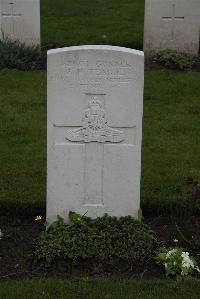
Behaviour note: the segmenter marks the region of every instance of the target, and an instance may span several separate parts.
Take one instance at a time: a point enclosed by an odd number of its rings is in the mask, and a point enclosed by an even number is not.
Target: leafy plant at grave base
[[[137,222],[130,216],[118,218],[109,216],[105,214],[105,216],[93,219],[70,212],[69,215],[69,222],[65,222],[63,218],[58,217],[57,221],[48,226],[46,230],[41,235],[39,239],[35,254],[36,260],[42,262],[46,265],[50,265],[56,258],[64,258],[73,261],[80,259],[86,260],[97,259],[103,261],[107,260],[108,261],[135,261],[139,262],[144,260],[147,255],[151,252],[154,238],[154,234],[147,225]]]
[[[158,264],[162,264],[165,268],[166,276],[175,276],[178,280],[180,277],[184,277],[196,270],[200,272],[196,262],[194,258],[189,256],[189,253],[184,251],[180,248],[176,247],[177,248],[164,249],[160,249],[155,259]]]
[[[153,54],[151,58],[152,62],[160,65],[166,68],[173,69],[186,70],[190,70],[194,67],[198,67],[200,63],[200,59],[197,57],[187,53],[182,53],[175,50],[167,49],[156,52],[156,53]]]
[[[8,38],[9,37],[4,37],[0,42],[0,69],[7,68],[11,69],[12,68],[18,69],[21,70],[26,70],[41,69],[43,66],[44,62],[44,58],[43,58],[41,53],[39,47],[36,46],[28,47],[24,44],[19,42],[20,41],[13,41]]]
[[[141,223],[142,223],[143,217],[142,209],[140,208],[139,207],[138,214],[138,222]]]

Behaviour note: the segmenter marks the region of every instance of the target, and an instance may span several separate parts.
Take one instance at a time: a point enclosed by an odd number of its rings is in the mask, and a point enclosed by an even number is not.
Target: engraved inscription
[[[88,107],[84,112],[83,122],[83,126],[80,128],[72,130],[68,130],[66,137],[67,140],[75,142],[98,142],[103,143],[107,142],[118,143],[124,140],[123,136],[123,132],[115,129],[110,128],[107,124],[107,121],[105,115],[105,111],[102,106],[102,102],[97,98],[99,97],[95,96],[90,100]]]
[[[99,84],[104,83],[108,84],[117,83],[126,83],[132,81],[135,77],[133,79],[133,66],[124,60],[115,61],[115,60],[108,61],[104,61],[98,60],[93,63],[89,62],[86,60],[77,61],[72,59],[73,60],[68,60],[63,62],[62,67],[59,71],[53,70],[52,75],[48,78],[52,81],[56,81],[61,80],[69,85],[72,84],[77,83],[81,86]]]

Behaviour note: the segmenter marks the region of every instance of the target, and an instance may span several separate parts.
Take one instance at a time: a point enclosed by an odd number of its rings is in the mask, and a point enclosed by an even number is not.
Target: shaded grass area
[[[199,153],[200,141],[200,109],[199,105],[200,89],[199,81],[200,79],[200,73],[195,72],[191,72],[153,71],[148,71],[145,76],[144,116],[143,123],[142,171],[141,195],[143,204],[151,204],[161,205],[171,202],[177,202],[180,206],[184,198],[191,198],[191,188],[186,183],[186,178],[191,177],[198,182],[200,178],[199,170],[200,166],[200,157]]]
[[[46,162],[46,72],[38,71],[28,72],[4,70],[0,72],[0,113],[1,117],[0,140],[0,149],[1,153],[0,158],[0,191],[0,200],[6,203],[9,209],[16,204],[25,204],[40,205],[45,202]]]
[[[107,278],[91,279],[86,277],[79,280],[44,279],[20,280],[16,281],[14,280],[0,281],[0,297],[6,299],[21,299],[25,298],[36,299],[42,298],[49,299],[57,298],[64,299],[82,298],[93,299],[126,299],[124,298],[131,299],[161,299],[159,298],[168,299],[199,299],[200,285],[199,280],[190,280],[183,283],[177,283],[171,280],[151,279],[105,279]]]
[[[104,44],[119,45],[142,49],[143,41],[144,4],[144,0],[92,0],[55,0],[42,0],[41,3],[41,17],[42,39],[42,43],[45,47],[52,48],[52,47],[77,45],[86,44]]]
[[[143,207],[148,206],[155,212],[153,205],[157,208],[176,202],[178,206],[182,204],[184,198],[191,198],[191,190],[185,182],[185,178],[189,176],[196,180],[200,180],[199,174],[200,162],[199,148],[200,144],[200,110],[199,106],[200,86],[200,73],[196,72],[147,71],[145,75],[145,87],[143,133],[142,166],[141,197]],[[14,213],[14,207],[21,205],[25,208],[31,206],[40,208],[45,207],[46,173],[46,71],[27,72],[2,70],[0,74],[0,113],[1,117],[0,138],[0,191],[0,202],[1,206]]]

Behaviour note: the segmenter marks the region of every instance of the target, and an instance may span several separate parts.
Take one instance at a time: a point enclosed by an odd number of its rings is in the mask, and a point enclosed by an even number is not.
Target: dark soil
[[[56,260],[54,264],[47,269],[40,265],[34,263],[34,251],[39,234],[45,229],[43,221],[39,222],[35,221],[35,216],[21,216],[17,217],[7,216],[0,216],[0,228],[4,234],[0,242],[0,278],[35,276],[50,276],[54,275],[59,276],[84,275],[82,274],[111,275],[151,275],[164,275],[163,270],[155,264],[152,254],[140,265],[132,265],[124,263],[103,262],[98,260],[92,261],[79,261],[74,264],[63,259]],[[189,250],[191,254],[195,256],[200,265],[200,219],[199,215],[193,215],[192,220],[189,222],[184,219],[174,219],[168,216],[162,215],[156,218],[145,219],[145,221],[155,232],[156,239],[155,242],[155,249],[164,245],[173,246],[173,239],[179,239],[179,245]]]
[[[37,223],[34,221],[34,217],[27,218],[25,217],[15,218],[6,216],[6,217],[0,216],[0,227],[3,233],[3,236],[0,242],[0,277],[14,276],[25,275],[32,272],[32,258],[36,242],[39,235],[44,228],[44,225],[41,223]]]

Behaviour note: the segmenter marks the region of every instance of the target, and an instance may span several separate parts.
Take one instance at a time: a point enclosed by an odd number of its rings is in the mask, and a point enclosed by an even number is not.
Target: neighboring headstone
[[[145,7],[145,18],[144,41],[144,49],[145,55],[149,55],[151,51],[167,49],[167,48],[177,50],[181,52],[185,52],[197,55],[199,50],[200,19],[200,0],[146,0]]]
[[[0,0],[0,28],[1,30],[0,35],[2,39],[4,35],[6,37],[12,40],[18,40],[21,42],[26,44],[27,46],[38,45],[40,44],[40,0]]]
[[[58,214],[67,218],[69,211],[74,211],[94,218],[106,214],[118,216],[132,215],[136,217],[140,206],[140,180],[142,125],[144,59],[143,52],[125,48],[106,46],[79,46],[52,50],[48,51],[48,144],[47,179],[47,221],[54,221]]]

